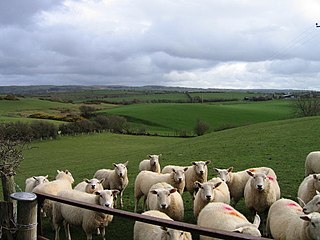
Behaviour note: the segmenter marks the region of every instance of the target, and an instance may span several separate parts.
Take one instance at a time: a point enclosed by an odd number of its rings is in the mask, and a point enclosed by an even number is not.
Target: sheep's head
[[[318,191],[320,191],[320,174],[314,174],[312,175],[313,177],[313,182],[314,188]]]
[[[127,168],[128,160],[126,163],[122,164],[123,163],[115,164],[114,162],[113,166],[114,164],[114,168],[117,174],[120,178],[125,178],[123,177],[127,176]]]
[[[185,232],[178,230],[171,229],[166,227],[161,227],[162,231],[163,230],[162,234],[161,239],[166,240],[181,240],[185,239]]]
[[[248,224],[240,226],[239,226],[233,231],[236,232],[237,232],[253,236],[260,237],[261,237],[261,234],[258,228],[260,224],[261,220],[259,216],[259,215],[256,214],[254,221],[252,224]]]
[[[49,182],[48,177],[48,175],[44,176],[33,176],[33,178],[35,181],[35,186],[37,186],[43,183],[48,182]]]
[[[89,180],[88,179],[84,179],[84,180],[87,184],[85,189],[87,193],[92,193],[98,190],[103,190],[103,188],[102,183],[103,183],[105,179],[104,178],[100,180],[99,180],[95,178]]]
[[[254,173],[248,170],[247,173],[252,177],[250,181],[251,181],[251,186],[255,188],[256,190],[260,191],[264,191],[269,184],[270,184],[269,179],[267,176],[268,173],[262,172],[256,172]]]
[[[315,192],[317,193],[313,198],[313,199],[306,204],[303,208],[303,212],[306,214],[308,214],[312,212],[320,212],[320,192],[318,191]]]
[[[310,235],[311,239],[320,240],[320,213],[316,212],[313,212],[307,215],[304,215],[300,216],[301,219],[308,222],[308,231]]]
[[[74,179],[70,171],[66,170],[65,171],[61,171],[57,170],[57,174],[58,173],[56,177],[56,179],[67,179],[71,184],[74,183]]]
[[[198,161],[196,162],[192,162],[193,167],[194,166],[196,174],[198,175],[202,175],[200,176],[207,174],[207,165],[212,161]]]
[[[158,204],[160,209],[167,209],[170,205],[170,195],[178,190],[175,188],[168,189],[164,188],[161,188],[159,189],[150,190],[151,193],[157,195],[157,204]]]
[[[213,190],[221,185],[222,182],[220,181],[215,183],[211,182],[199,183],[201,182],[196,181],[195,184],[200,190],[198,194],[200,194],[202,200],[203,199],[205,201],[210,202],[214,200],[215,199],[214,192]]]
[[[231,180],[231,172],[233,171],[233,167],[229,167],[228,169],[224,169],[214,168],[214,170],[218,173],[218,177],[223,181],[227,183],[229,183]]]
[[[186,172],[188,168],[187,167],[182,169],[178,169],[172,168],[172,169],[174,180],[175,182],[179,182],[180,183],[184,181],[185,181],[185,170]]]
[[[160,158],[161,154],[159,155],[149,155],[150,165],[150,166],[154,166],[159,163]]]
[[[114,201],[114,197],[121,191],[117,190],[102,190],[100,191],[96,191],[95,194],[99,196],[98,201],[101,206],[113,208]]]

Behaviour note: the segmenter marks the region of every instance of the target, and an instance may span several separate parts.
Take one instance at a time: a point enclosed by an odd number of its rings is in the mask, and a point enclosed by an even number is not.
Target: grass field
[[[252,124],[260,122],[264,122],[291,118],[293,114],[290,101],[275,101],[259,102],[246,102],[210,104],[139,104],[123,106],[109,109],[100,112],[107,114],[111,114],[123,116],[136,128],[145,128],[147,132],[165,134],[169,134],[171,135],[177,132],[186,131],[188,135],[193,135],[193,130],[196,124],[197,120],[202,120],[208,123],[211,131],[218,129]]]
[[[184,139],[178,138],[135,136],[108,134],[96,134],[71,137],[63,137],[57,140],[38,142],[33,143],[31,149],[25,152],[25,158],[16,176],[16,180],[19,186],[24,187],[24,179],[33,175],[49,175],[52,179],[55,175],[57,169],[67,169],[72,172],[78,184],[84,177],[91,178],[98,168],[111,168],[113,163],[129,161],[129,185],[124,194],[125,210],[133,211],[134,204],[133,193],[134,179],[138,172],[138,163],[148,155],[162,153],[161,163],[162,167],[168,164],[187,165],[196,160],[211,160],[212,162],[209,166],[209,177],[216,176],[213,167],[226,168],[233,165],[236,171],[255,166],[265,166],[272,167],[277,173],[283,197],[295,199],[298,187],[304,176],[304,163],[306,155],[311,151],[319,149],[320,117],[313,117],[260,123],[208,134],[200,137]],[[132,221],[116,218],[107,229],[107,239],[132,239],[133,225]],[[193,216],[190,196],[186,192],[184,196],[185,210],[185,222],[196,223]],[[82,231],[73,230],[74,239],[84,239]],[[52,230],[46,224],[45,229],[45,235],[51,239],[53,238]],[[242,212],[247,213],[242,200],[237,207]]]

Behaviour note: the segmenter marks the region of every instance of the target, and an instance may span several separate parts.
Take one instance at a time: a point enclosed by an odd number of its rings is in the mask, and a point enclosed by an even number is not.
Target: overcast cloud
[[[92,0],[1,0],[0,5],[0,85],[26,85],[47,84],[64,85],[68,84],[89,85],[127,85],[131,86],[156,85],[213,88],[253,88],[304,89],[320,90],[320,27],[316,28],[315,24],[320,21],[320,0],[314,0]]]

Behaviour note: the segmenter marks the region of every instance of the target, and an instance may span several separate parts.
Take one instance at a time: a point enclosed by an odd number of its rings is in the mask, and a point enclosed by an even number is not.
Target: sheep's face
[[[183,240],[185,235],[185,233],[183,231],[171,229],[163,227],[161,227],[163,231],[163,235],[164,237],[160,239],[173,240],[181,240],[179,239]]]
[[[181,183],[181,182],[185,181],[185,172],[187,169],[188,168],[182,169],[175,169],[173,168],[172,170],[174,174],[173,173],[174,179],[174,181],[177,182]]]
[[[175,192],[176,192],[177,189],[175,188],[170,189],[160,188],[162,189],[157,189],[149,191],[153,194],[156,194],[157,196],[157,202],[159,209],[167,209],[170,205],[170,195]]]
[[[95,178],[89,180],[88,179],[84,179],[84,181],[87,183],[86,188],[85,187],[87,193],[92,193],[98,190],[103,190],[102,181],[103,183],[104,179],[100,180],[99,180]]]
[[[304,215],[300,216],[301,219],[307,221],[308,223],[309,232],[311,239],[320,240],[320,213],[316,212],[314,212],[307,215]]]
[[[33,176],[33,178],[35,181],[35,186],[37,186],[43,183],[48,182],[49,182],[48,177],[48,175],[44,176]]]
[[[202,161],[198,161],[196,162],[192,162],[192,164],[194,167],[196,174],[201,176],[207,174],[207,165],[211,162],[209,161],[205,161],[207,162]]]
[[[201,199],[205,201],[210,202],[214,201],[215,198],[214,189],[221,185],[222,182],[221,181],[216,183],[210,182],[201,183],[197,181],[195,183],[196,185],[200,190],[198,194],[200,194]]]
[[[121,178],[125,177],[126,175],[127,177],[127,164],[123,164],[119,163],[121,164],[114,164],[115,170],[117,175]]]
[[[157,166],[155,165],[159,163],[159,155],[149,155],[150,165],[151,166]]]
[[[101,206],[113,208],[114,201],[114,197],[119,193],[119,190],[102,190],[100,191],[96,191],[95,194],[99,196],[99,203]]]
[[[214,168],[214,170],[218,173],[218,177],[223,181],[227,183],[229,183],[231,180],[231,173],[233,169],[233,167],[231,167],[227,169],[222,169]]]
[[[320,212],[320,194],[317,190],[317,195],[314,196],[312,200],[307,203],[303,208],[303,212],[306,214],[308,214],[312,212]]]
[[[262,172],[253,173],[249,171],[246,172],[252,177],[250,181],[251,181],[251,186],[259,191],[263,191],[268,186],[269,182],[269,180],[266,174]]]

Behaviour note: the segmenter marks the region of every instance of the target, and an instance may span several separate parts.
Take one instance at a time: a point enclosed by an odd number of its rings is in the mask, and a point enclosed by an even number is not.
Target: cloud
[[[239,0],[221,1],[202,0],[198,1],[186,0],[164,0],[160,1],[138,0],[131,1],[127,0],[25,0],[23,1],[13,0],[0,4],[0,85],[49,84],[109,84],[138,85],[157,84],[174,86],[234,88],[309,88],[320,89],[317,82],[320,57],[316,47],[319,41],[320,28],[314,26],[320,10],[320,3],[315,0],[307,0],[302,2],[298,0],[269,1]]]

